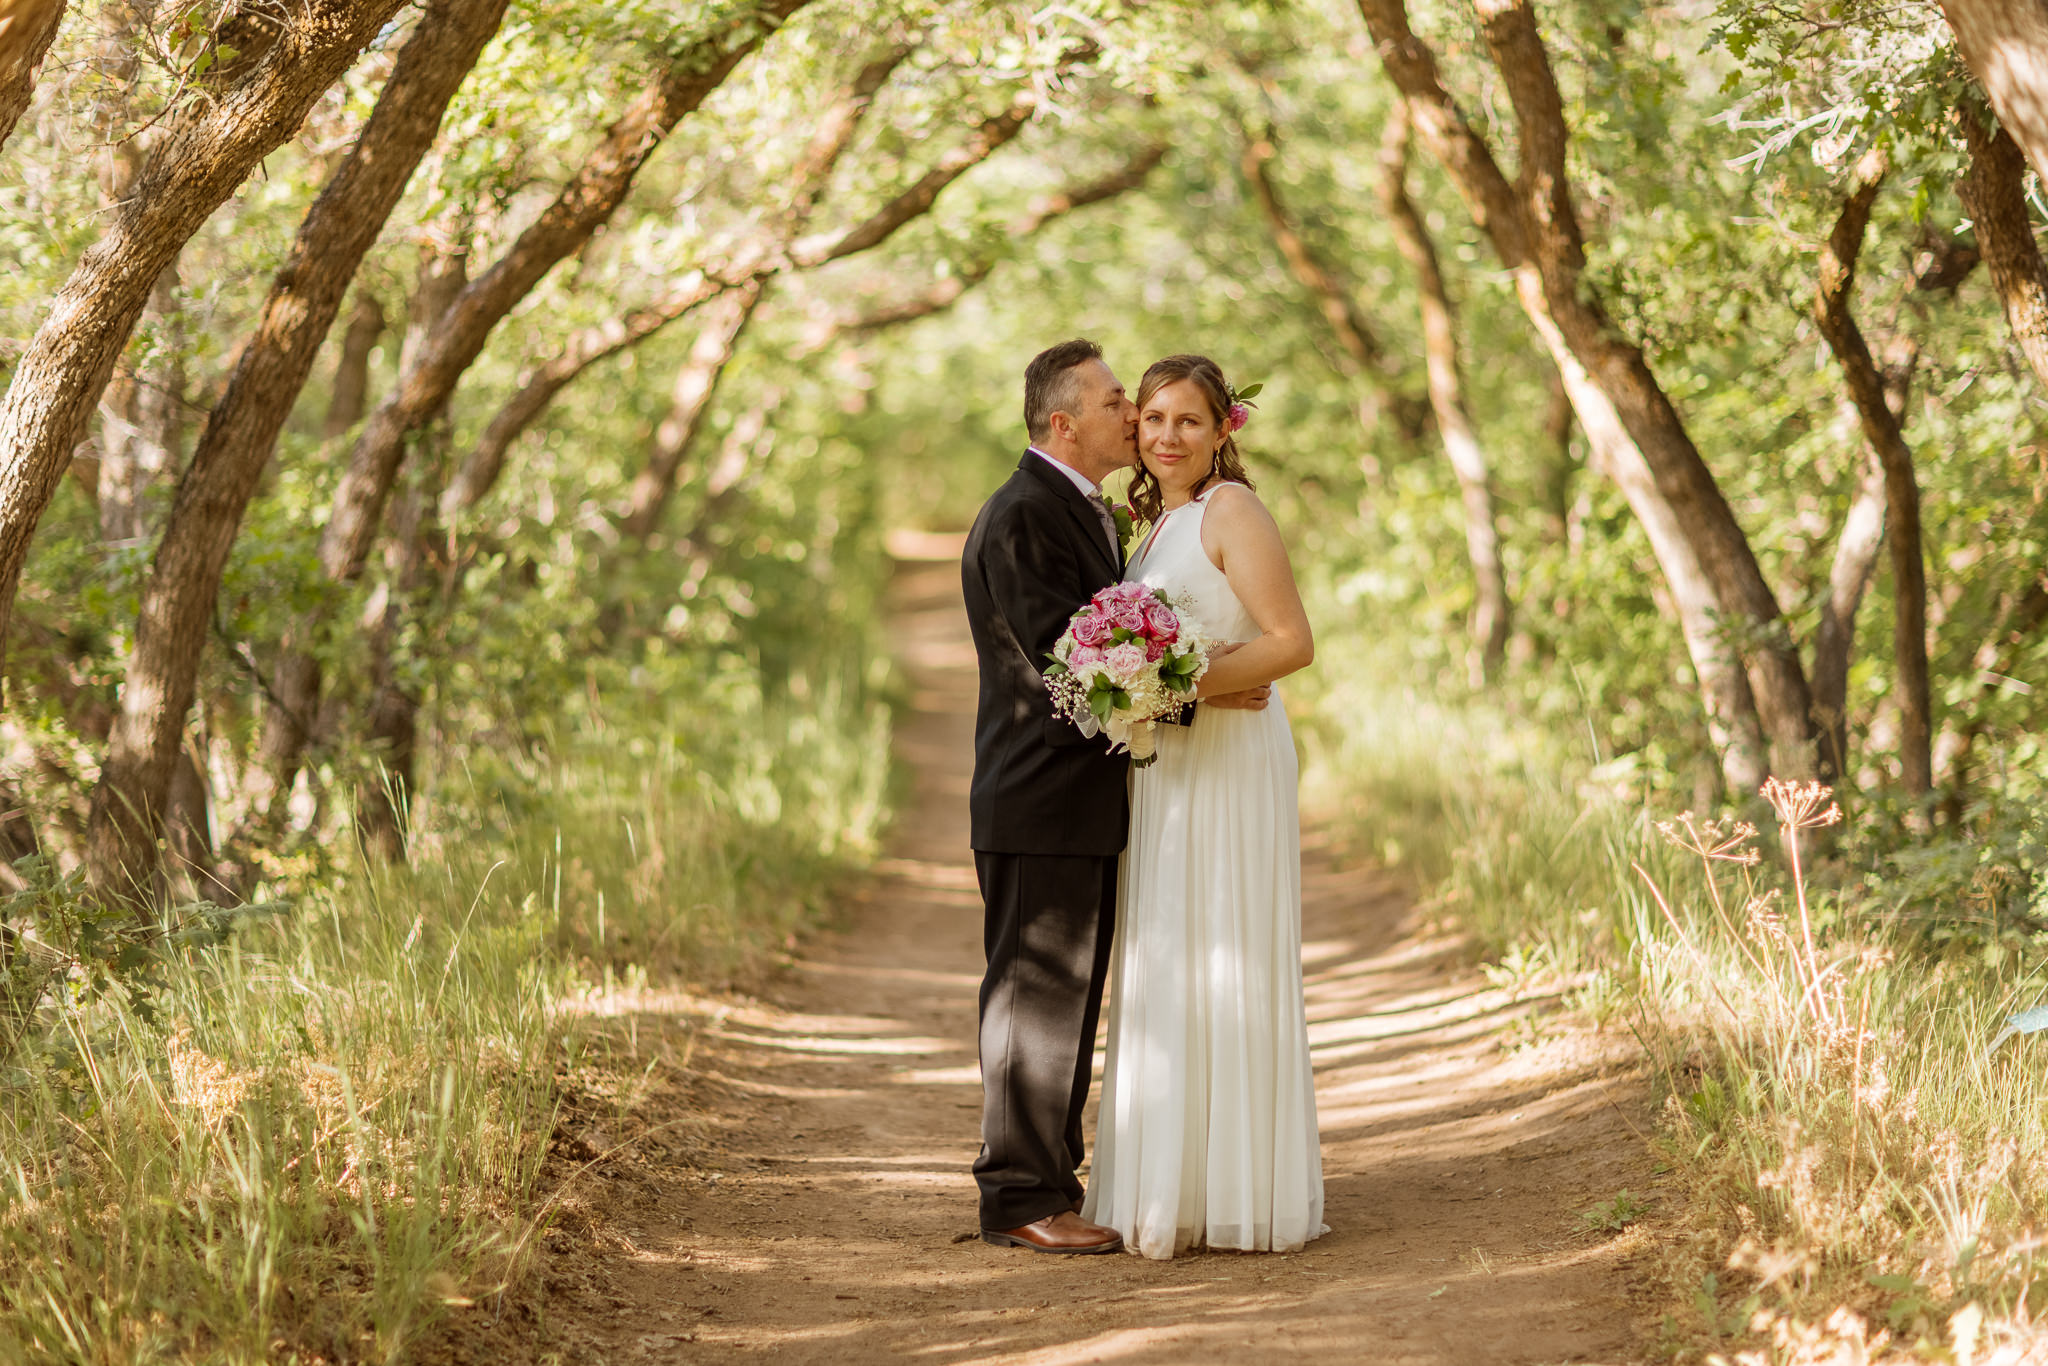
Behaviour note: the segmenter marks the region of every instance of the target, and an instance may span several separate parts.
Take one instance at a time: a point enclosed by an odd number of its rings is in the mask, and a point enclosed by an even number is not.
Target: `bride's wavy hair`
[[[1184,380],[1192,380],[1205,396],[1219,430],[1225,431],[1224,441],[1215,456],[1211,471],[1191,490],[1196,497],[1217,482],[1234,481],[1253,488],[1233,435],[1228,432],[1229,390],[1223,373],[1215,361],[1203,355],[1177,354],[1159,359],[1143,374],[1135,401],[1141,412],[1162,387]],[[1130,506],[1138,522],[1155,522],[1163,512],[1163,493],[1154,474],[1143,464],[1142,455],[1128,490]]]

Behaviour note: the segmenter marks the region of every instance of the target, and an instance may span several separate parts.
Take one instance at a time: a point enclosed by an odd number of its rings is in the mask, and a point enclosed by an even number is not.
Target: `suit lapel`
[[[1048,488],[1062,504],[1101,564],[1107,566],[1113,578],[1120,578],[1123,570],[1121,547],[1113,549],[1088,496],[1057,470],[1052,469],[1048,460],[1028,451],[1022,457],[1019,469]]]

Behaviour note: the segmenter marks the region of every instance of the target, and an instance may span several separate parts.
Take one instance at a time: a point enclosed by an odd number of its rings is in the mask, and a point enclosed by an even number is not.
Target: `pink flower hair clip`
[[[1263,390],[1263,383],[1253,383],[1240,390],[1225,383],[1227,402],[1226,429],[1233,434],[1244,427],[1249,419],[1250,413],[1257,405],[1249,401]]]

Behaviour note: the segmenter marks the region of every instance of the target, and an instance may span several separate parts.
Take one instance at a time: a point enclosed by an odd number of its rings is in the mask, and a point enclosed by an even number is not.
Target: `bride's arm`
[[[1261,630],[1261,635],[1214,659],[1197,688],[1197,697],[1232,693],[1272,682],[1309,665],[1314,655],[1312,631],[1302,605],[1283,538],[1270,513],[1250,490],[1227,486],[1214,492],[1202,526],[1203,549],[1219,564],[1232,589]]]

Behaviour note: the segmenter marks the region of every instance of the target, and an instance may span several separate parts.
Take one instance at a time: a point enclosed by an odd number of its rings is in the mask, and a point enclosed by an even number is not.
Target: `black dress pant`
[[[980,1226],[992,1230],[1014,1229],[1065,1209],[1083,1194],[1077,1170],[1084,1158],[1082,1115],[1091,1081],[1094,1044],[1114,929],[1118,858],[976,852],[976,869],[985,906],[986,972],[980,994],[979,1050],[983,1085],[982,1149],[973,1167],[980,1190]]]

